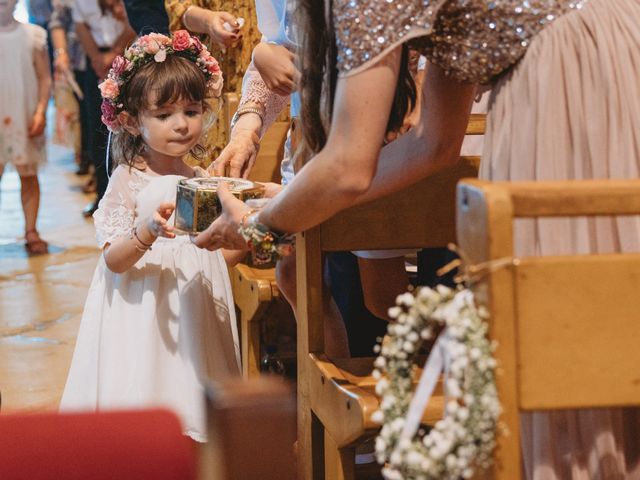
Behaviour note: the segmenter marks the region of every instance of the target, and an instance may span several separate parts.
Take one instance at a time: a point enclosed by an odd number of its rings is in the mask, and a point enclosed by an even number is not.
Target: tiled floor
[[[0,183],[0,391],[2,395],[2,412],[56,410],[61,396],[87,291],[99,253],[94,240],[93,223],[81,217],[81,209],[91,198],[80,191],[85,178],[74,175],[75,165],[70,151],[54,146],[49,147],[49,163],[39,175],[42,191],[39,229],[44,239],[50,243],[50,255],[28,257],[23,246],[24,223],[20,202],[20,181],[15,172],[6,171]]]

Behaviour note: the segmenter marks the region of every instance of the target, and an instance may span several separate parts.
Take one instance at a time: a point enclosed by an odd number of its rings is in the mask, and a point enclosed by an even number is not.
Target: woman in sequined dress
[[[332,0],[331,17],[322,0],[300,0],[306,22],[302,57],[303,136],[309,160],[290,185],[261,211],[256,221],[277,232],[297,232],[315,226],[346,207],[396,191],[457,160],[477,85],[492,84],[480,177],[493,180],[558,180],[608,178],[638,178],[640,170],[640,7],[638,0],[491,0]],[[637,409],[584,409],[522,415],[522,436],[526,478],[537,480],[640,479],[640,414]],[[640,251],[640,220],[636,217],[604,218],[523,220],[514,231],[518,255],[546,255],[598,252]],[[429,61],[424,86],[419,125],[382,149],[384,134],[396,128],[415,92],[406,76],[402,56],[408,42],[419,48]],[[225,214],[195,240],[206,248],[242,246],[242,239],[234,233],[247,208],[229,195],[224,195]],[[331,46],[328,24],[335,29],[335,49]]]

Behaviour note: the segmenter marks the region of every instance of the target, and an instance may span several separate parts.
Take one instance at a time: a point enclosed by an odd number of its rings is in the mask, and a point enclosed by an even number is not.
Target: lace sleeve
[[[289,96],[281,96],[271,91],[264,82],[252,60],[243,78],[242,95],[239,107],[247,103],[256,103],[260,105],[264,108],[264,119],[260,135],[261,137],[275,121],[279,114],[287,105],[289,100]]]
[[[135,213],[135,195],[139,188],[140,179],[129,171],[128,167],[119,166],[112,174],[105,194],[99,204],[99,209],[93,214],[97,243],[101,250],[106,244],[111,243],[118,238],[129,235],[134,225]]]

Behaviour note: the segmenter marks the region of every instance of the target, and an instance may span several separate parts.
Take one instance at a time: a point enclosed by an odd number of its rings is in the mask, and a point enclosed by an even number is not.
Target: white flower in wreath
[[[388,311],[397,322],[389,325],[388,334],[377,348],[379,355],[375,362],[374,376],[377,380],[376,391],[381,397],[380,409],[372,415],[374,420],[383,424],[376,442],[376,459],[385,465],[382,473],[388,480],[422,479],[428,480],[470,478],[478,467],[486,467],[490,464],[492,451],[495,444],[495,430],[500,409],[494,382],[495,360],[491,357],[495,347],[486,338],[486,311],[475,307],[473,296],[469,290],[453,290],[439,285],[436,289],[420,288],[414,295],[406,293],[398,297],[396,306]],[[447,402],[445,416],[427,433],[420,429],[412,438],[405,438],[406,418],[412,399],[412,362],[424,340],[432,339],[434,330],[446,329],[437,342],[447,360],[449,376],[446,381]]]

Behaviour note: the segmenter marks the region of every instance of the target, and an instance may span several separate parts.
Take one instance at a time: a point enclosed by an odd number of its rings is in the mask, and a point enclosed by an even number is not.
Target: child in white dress
[[[36,227],[40,196],[40,189],[37,175],[39,166],[46,162],[44,133],[47,104],[50,95],[51,79],[47,49],[47,33],[43,28],[32,24],[23,24],[16,21],[13,16],[17,0],[4,0],[0,5],[0,179],[7,164],[12,164],[20,176],[22,205],[25,218],[25,246],[29,254],[38,254],[47,253],[48,249],[47,244],[40,237]]]
[[[69,374],[61,403],[61,410],[167,407],[179,414],[186,434],[198,441],[206,440],[202,379],[220,379],[239,374],[239,347],[230,284],[223,252],[202,250],[194,246],[187,235],[176,235],[172,226],[177,181],[182,178],[195,176],[197,172],[182,161],[183,156],[196,150],[201,136],[208,96],[220,94],[222,79],[218,65],[196,38],[180,30],[171,39],[156,33],[141,37],[121,57],[117,57],[107,78],[100,86],[103,97],[103,121],[113,133],[113,153],[119,164],[112,174],[107,191],[94,216],[98,244],[103,250],[88,295]],[[227,251],[230,262],[235,254]]]

